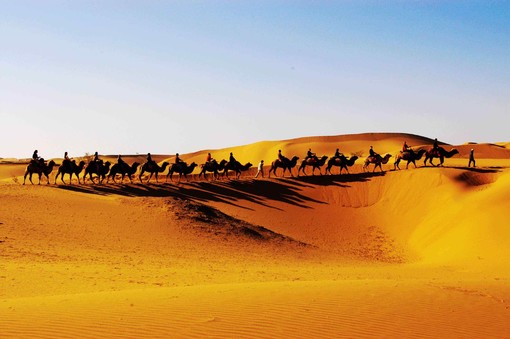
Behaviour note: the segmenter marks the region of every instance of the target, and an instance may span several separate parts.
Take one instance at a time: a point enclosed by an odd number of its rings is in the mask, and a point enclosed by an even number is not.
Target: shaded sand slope
[[[359,255],[367,255],[375,260],[432,261],[447,262],[461,260],[478,261],[482,258],[491,263],[501,260],[508,263],[509,248],[506,244],[510,238],[510,230],[507,226],[507,211],[510,206],[510,175],[509,171],[425,168],[411,171],[321,177],[308,177],[297,180],[278,179],[295,187],[296,191],[307,198],[300,201],[275,201],[266,206],[247,201],[240,207],[219,202],[214,205],[229,213],[254,223],[271,226],[273,230],[314,245],[336,251],[368,251]],[[229,186],[252,193],[250,185],[233,181]],[[267,182],[266,189],[270,189],[271,184]],[[364,249],[363,243],[370,247]]]

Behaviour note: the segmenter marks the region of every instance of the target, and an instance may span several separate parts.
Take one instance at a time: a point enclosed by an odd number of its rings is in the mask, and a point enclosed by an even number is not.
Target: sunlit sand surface
[[[160,184],[125,180],[123,184],[53,184],[56,169],[50,176],[51,184],[21,185],[26,165],[8,161],[0,164],[0,337],[330,337],[509,337],[510,329],[510,229],[508,219],[510,207],[510,154],[509,143],[444,145],[445,149],[457,148],[460,154],[445,160],[444,167],[423,167],[423,159],[406,169],[393,171],[393,159],[405,139],[412,147],[430,147],[432,140],[404,134],[366,134],[273,141],[209,152],[217,159],[227,158],[231,150],[240,162],[256,164],[263,158],[268,166],[281,148],[287,157],[298,156],[302,159],[309,147],[319,155],[332,155],[337,147],[347,155],[360,154],[360,159],[344,174],[305,176],[284,177],[263,178],[253,179],[255,169],[245,172],[239,180],[197,179],[198,169],[188,180],[165,182],[165,173],[159,177]],[[393,155],[383,172],[362,172],[362,165],[371,144],[378,153]],[[208,151],[181,156],[185,161],[203,163]],[[467,169],[469,150],[474,147],[478,168]],[[154,160],[172,162],[172,155],[159,155]],[[144,157],[126,156],[126,162],[141,161]]]

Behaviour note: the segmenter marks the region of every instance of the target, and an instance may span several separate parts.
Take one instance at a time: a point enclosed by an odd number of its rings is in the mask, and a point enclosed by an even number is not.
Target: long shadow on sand
[[[266,180],[243,179],[241,180],[193,181],[182,183],[143,184],[114,184],[92,185],[60,185],[56,188],[82,193],[102,195],[115,195],[129,197],[172,197],[188,199],[204,203],[211,202],[218,202],[231,205],[245,209],[252,209],[239,205],[240,200],[279,210],[282,209],[274,206],[274,202],[283,203],[309,209],[313,207],[308,203],[321,204],[327,203],[310,197],[302,193],[303,188],[313,188],[317,186],[334,186],[348,188],[344,183],[355,182],[365,182],[371,180],[371,178],[384,175],[384,173],[361,173],[357,174],[331,175],[287,178],[281,178]]]

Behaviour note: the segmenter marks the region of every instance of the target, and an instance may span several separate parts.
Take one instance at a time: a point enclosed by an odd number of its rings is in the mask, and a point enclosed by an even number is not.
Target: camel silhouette
[[[421,159],[426,150],[422,149],[421,148],[418,152],[410,151],[400,152],[396,155],[394,165],[394,169],[398,169],[400,170],[399,164],[401,160],[407,161],[406,169],[408,169],[409,164],[412,163],[415,167],[416,169],[416,161]]]
[[[94,183],[95,183],[94,178],[91,174],[96,174],[98,179],[98,183],[102,183],[108,173],[110,169],[111,163],[107,160],[104,164],[102,160],[100,160],[95,162],[93,161],[89,162],[86,168],[85,169],[84,180],[84,184],[86,180],[86,176],[89,175],[90,180]]]
[[[49,175],[52,171],[54,166],[56,165],[54,161],[52,159],[46,166],[43,159],[40,159],[43,161],[36,161],[32,160],[27,166],[24,176],[24,180],[23,185],[25,185],[25,183],[27,175],[29,175],[29,181],[33,184],[32,180],[32,176],[34,173],[38,174],[39,180],[39,184],[38,182],[39,186],[41,181],[41,176],[44,175],[47,179],[47,184],[50,184],[49,177]]]
[[[249,162],[244,165],[242,165],[238,160],[234,163],[228,162],[225,166],[223,173],[224,176],[225,174],[227,178],[229,178],[228,173],[229,169],[235,172],[236,174],[236,178],[239,179],[241,172],[246,171],[251,167],[254,166]]]
[[[154,162],[146,162],[141,166],[141,170],[139,175],[139,179],[142,184],[142,178],[141,180],[142,175],[146,172],[151,174],[150,175],[147,181],[148,184],[155,173],[156,182],[158,182],[158,173],[164,172],[167,167],[169,164],[168,162],[164,162],[161,166]]]
[[[313,158],[304,159],[301,163],[301,164],[298,170],[298,177],[300,173],[302,170],[303,174],[307,175],[305,171],[306,166],[312,166],[312,175],[314,175],[314,172],[318,167],[320,175],[322,175],[321,168],[325,163],[328,158],[329,157],[325,155],[321,157],[321,158],[317,160]]]
[[[366,159],[363,167],[363,171],[367,170],[369,165],[371,164],[375,164],[373,172],[375,172],[376,168],[379,167],[381,171],[382,172],[383,172],[382,168],[382,164],[386,164],[392,156],[393,155],[388,154],[387,153],[383,159],[378,153],[376,156],[370,156]]]
[[[450,158],[455,155],[459,153],[457,149],[453,148],[449,151],[447,151],[442,147],[438,147],[437,151],[432,148],[429,149],[425,154],[425,156],[424,165],[427,166],[427,161],[429,161],[432,166],[442,166],[444,162],[444,158]],[[440,158],[440,162],[438,165],[434,165],[432,161],[434,157],[435,158]]]
[[[193,172],[193,171],[198,165],[194,162],[193,162],[189,165],[188,165],[184,162],[179,162],[181,163],[176,163],[171,165],[167,175],[166,178],[166,182],[170,176],[170,181],[172,181],[173,172],[174,173],[178,173],[179,175],[179,183],[183,174],[187,181],[188,180],[187,175]]]
[[[110,178],[112,178],[115,184],[116,182],[116,175],[119,174],[122,176],[121,179],[121,183],[123,183],[124,177],[127,175],[131,183],[133,183],[132,176],[137,170],[140,165],[140,163],[136,162],[134,162],[131,166],[125,163],[121,164],[114,164],[111,168],[109,173],[107,177],[107,183],[109,182]]]
[[[213,177],[216,179],[218,176],[220,171],[223,171],[228,160],[222,159],[219,164],[216,160],[209,161],[204,164],[200,165],[201,166],[201,170],[199,174],[199,178],[203,175],[205,179],[206,177],[206,173],[209,172],[213,172]]]
[[[292,170],[297,164],[297,160],[300,158],[297,156],[295,156],[291,159],[285,158],[284,161],[277,159],[271,163],[271,166],[269,170],[269,177],[271,177],[271,173],[273,173],[275,177],[276,175],[276,169],[278,168],[282,168],[283,170],[282,176],[284,177],[287,169],[289,170],[291,176],[293,177]]]
[[[341,174],[343,169],[344,169],[349,173],[348,167],[352,167],[358,158],[357,156],[353,156],[349,158],[346,157],[342,155],[340,157],[336,158],[331,158],[328,162],[326,169],[326,173],[332,174],[330,169],[334,166],[340,167],[340,171],[339,174]]]
[[[64,175],[69,173],[69,177],[70,181],[69,183],[71,186],[72,182],[72,178],[73,174],[76,175],[79,184],[81,183],[80,180],[79,175],[83,169],[85,162],[83,161],[79,161],[81,162],[77,165],[75,160],[71,160],[73,161],[65,161],[59,166],[55,179],[55,185],[57,182],[57,180],[60,174],[62,183],[66,184],[64,180]]]

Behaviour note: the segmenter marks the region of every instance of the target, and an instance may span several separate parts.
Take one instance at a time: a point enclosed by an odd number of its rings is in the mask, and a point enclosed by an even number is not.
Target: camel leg
[[[38,174],[39,180],[38,184],[40,185],[41,179],[42,174],[40,173]]]
[[[23,185],[25,185],[26,178],[28,174],[28,170],[27,172],[25,172],[24,176],[24,180]]]

